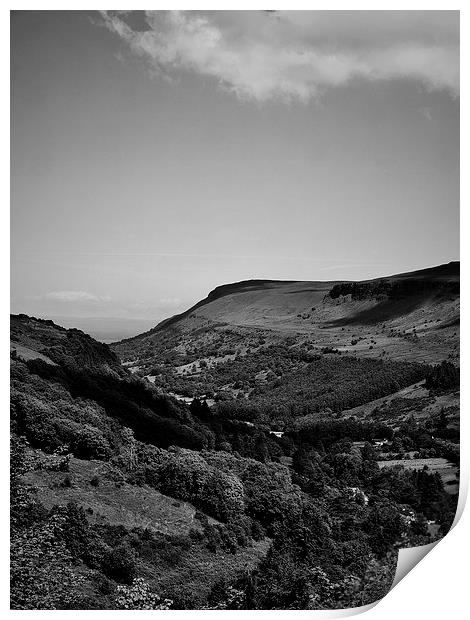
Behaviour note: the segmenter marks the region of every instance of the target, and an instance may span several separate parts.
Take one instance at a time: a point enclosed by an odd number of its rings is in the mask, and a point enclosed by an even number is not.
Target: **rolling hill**
[[[233,349],[243,356],[251,349],[287,341],[290,346],[307,346],[319,352],[329,347],[354,356],[437,363],[445,359],[458,360],[460,263],[452,262],[438,267],[361,282],[332,282],[252,280],[219,286],[204,299],[181,314],[171,317],[144,334],[116,343],[112,347],[125,363],[137,366],[176,355],[183,366],[212,356],[206,353],[214,349],[218,363],[227,359],[225,351]]]

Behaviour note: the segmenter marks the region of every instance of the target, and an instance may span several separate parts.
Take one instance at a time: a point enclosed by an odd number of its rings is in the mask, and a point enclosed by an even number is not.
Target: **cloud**
[[[104,25],[123,40],[133,54],[145,62],[152,73],[171,77],[176,74],[187,72],[214,78],[221,88],[233,93],[241,99],[263,102],[274,99],[307,102],[331,88],[344,86],[357,79],[370,81],[403,79],[412,80],[431,90],[446,91],[455,97],[459,91],[459,15],[457,11],[280,11],[215,11],[211,12],[147,11],[137,20],[130,15],[108,11],[101,13]]]
[[[429,121],[433,120],[432,119],[432,114],[430,108],[426,107],[421,107],[423,108],[419,108],[418,111],[423,117]]]
[[[163,308],[168,307],[178,307],[182,305],[182,303],[181,299],[177,298],[160,298],[158,301],[158,305]]]
[[[111,301],[111,297],[105,296],[100,297],[85,291],[54,291],[47,293],[44,297],[50,300],[62,302],[72,302],[74,303],[79,302],[106,303]]]

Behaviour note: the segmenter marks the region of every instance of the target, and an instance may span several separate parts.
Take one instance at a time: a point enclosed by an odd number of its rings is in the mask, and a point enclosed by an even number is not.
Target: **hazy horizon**
[[[429,267],[459,259],[459,111],[458,78],[459,20],[458,11],[390,12],[147,12],[13,11],[11,27],[11,151],[11,312],[91,321],[108,318],[154,324],[191,306],[220,284],[249,279],[302,280],[361,280]]]
[[[45,312],[46,313],[39,313],[36,318],[50,319],[62,327],[79,329],[89,334],[96,339],[108,344],[139,335],[151,329],[164,319],[170,318],[173,314],[157,316],[152,318],[132,317],[94,316],[57,315]],[[199,299],[195,300],[175,313],[183,312],[208,295],[204,295]],[[397,274],[382,274],[384,277]]]

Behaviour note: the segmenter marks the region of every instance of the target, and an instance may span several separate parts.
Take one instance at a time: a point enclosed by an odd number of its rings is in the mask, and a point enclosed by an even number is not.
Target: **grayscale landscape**
[[[112,610],[318,610],[362,607],[385,597],[394,579],[399,549],[422,546],[443,538],[452,526],[459,496],[460,460],[459,69],[459,13],[451,11],[11,11],[12,197],[11,209],[10,424],[11,609]]]

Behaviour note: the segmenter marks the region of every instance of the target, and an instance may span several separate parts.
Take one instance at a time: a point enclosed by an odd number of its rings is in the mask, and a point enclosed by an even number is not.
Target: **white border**
[[[467,581],[470,524],[469,509],[462,513],[460,521],[426,558],[381,601],[366,614],[369,619],[424,618],[432,620],[448,616],[458,620],[468,614]],[[461,89],[464,101],[467,81],[468,21],[463,2],[356,2],[281,2],[272,0],[268,5],[242,1],[235,3],[207,2],[155,3],[143,8],[166,9],[251,9],[352,10],[461,10],[461,54],[462,62]],[[4,284],[2,301],[5,308],[5,325],[9,314],[9,299],[6,292],[9,275],[9,148],[9,10],[96,10],[104,7],[94,2],[85,5],[77,2],[49,2],[39,5],[33,2],[12,2],[2,13],[1,59],[5,92],[1,100],[2,110],[3,164],[0,169],[5,196],[0,211],[0,235],[2,252],[1,271]],[[8,432],[9,390],[8,386],[9,360],[7,356],[7,330],[2,331],[2,367],[0,373],[4,403],[2,421],[5,425],[3,434],[2,467],[3,495],[6,504],[8,477]],[[2,514],[2,563],[1,567],[2,607],[7,613],[25,615],[34,614],[34,619],[52,612],[46,611],[22,612],[10,612],[8,592],[8,542],[9,514],[5,509]],[[468,331],[465,323],[468,293],[466,283],[466,247],[464,234],[468,231],[466,210],[461,213],[461,238],[463,270],[462,287],[462,311],[464,319],[462,327],[462,385],[466,383],[468,365],[465,345],[468,341]],[[461,486],[468,489],[469,456],[468,451],[469,424],[466,420],[468,400],[465,391],[461,394],[462,468]],[[338,612],[284,611],[280,612],[262,611],[254,613],[262,615],[291,614],[320,617],[338,617],[352,614],[348,609],[344,613]],[[468,130],[468,122],[465,115],[461,118],[462,151],[462,170],[468,160],[466,150]],[[461,181],[461,205],[467,205],[468,187],[464,177]],[[73,614],[95,614],[115,612],[75,611],[71,612],[55,611],[55,617]],[[192,614],[200,617],[207,612],[199,611],[168,612],[174,617],[180,614]],[[116,1],[110,9],[128,9],[130,4]],[[208,612],[214,614],[226,613],[239,616],[245,612]],[[139,612],[143,614],[154,614],[159,612]],[[120,612],[125,615],[138,612]]]

